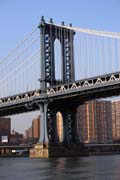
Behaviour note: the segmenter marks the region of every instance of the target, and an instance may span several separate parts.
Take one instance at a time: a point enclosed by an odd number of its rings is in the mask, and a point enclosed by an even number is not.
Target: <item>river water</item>
[[[87,157],[71,158],[67,158],[47,159],[40,159],[20,158],[1,158],[0,161],[0,180],[120,180],[120,155],[112,155],[110,156],[91,156]]]

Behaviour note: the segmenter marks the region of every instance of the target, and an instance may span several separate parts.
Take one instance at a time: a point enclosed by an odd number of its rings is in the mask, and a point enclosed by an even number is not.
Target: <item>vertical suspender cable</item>
[[[112,37],[111,42],[111,51],[112,55],[111,58],[112,64],[111,62],[112,66],[112,72],[114,72],[114,39]]]
[[[118,70],[120,73],[120,40],[118,38],[118,47],[117,45],[118,49],[117,48],[118,51]]]
[[[78,80],[82,78],[82,69],[83,65],[82,60],[82,54],[81,56],[82,52],[81,41],[81,33],[78,34],[77,32],[78,40],[78,42],[76,39],[76,50],[78,47],[78,56],[76,56],[76,57],[75,61],[76,59],[75,64],[76,65],[75,68],[76,68],[75,71],[75,72],[79,73],[78,76],[78,78],[76,74],[77,80]],[[75,54],[77,54],[76,52]]]

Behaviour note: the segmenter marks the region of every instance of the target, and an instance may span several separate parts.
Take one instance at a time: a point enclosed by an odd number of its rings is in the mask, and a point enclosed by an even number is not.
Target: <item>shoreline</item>
[[[88,152],[87,158],[89,156],[94,156],[107,155],[120,155],[120,152],[114,152],[110,151],[112,152]],[[29,157],[30,158],[29,154],[22,155],[16,154],[8,154],[4,155],[0,155],[0,158],[14,158],[15,156],[15,158],[19,157],[20,158],[25,157]],[[65,156],[68,157],[75,157],[73,156]],[[77,156],[80,157],[86,157],[84,156]],[[61,155],[61,157],[62,157],[62,156]],[[60,157],[59,156],[59,158],[60,158]]]

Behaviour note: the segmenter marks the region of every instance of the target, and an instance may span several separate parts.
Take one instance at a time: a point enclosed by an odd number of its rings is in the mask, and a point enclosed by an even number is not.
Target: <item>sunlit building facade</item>
[[[112,117],[111,112],[112,114],[111,109],[111,102],[109,101],[95,101],[95,121],[96,125],[95,127],[96,131],[95,135],[96,133],[96,142],[99,143],[111,143],[112,141]]]
[[[40,117],[39,116],[37,117],[32,120],[32,124],[30,128],[26,129],[25,134],[25,139],[27,143],[34,143],[38,142],[38,141],[40,137]]]
[[[116,142],[120,142],[120,101],[112,101],[112,130],[113,134],[112,132],[113,137],[113,141]]]
[[[34,139],[39,139],[40,135],[40,117],[37,117],[33,119],[32,122],[32,135]]]
[[[110,101],[106,101],[90,100],[92,101],[87,101],[80,105],[77,110],[77,133],[80,141],[86,143],[107,143],[112,142],[112,128],[111,103]]]

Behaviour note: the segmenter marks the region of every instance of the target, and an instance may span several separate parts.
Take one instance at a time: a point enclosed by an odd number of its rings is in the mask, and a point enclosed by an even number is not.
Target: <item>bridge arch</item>
[[[59,39],[57,37],[54,42],[54,50],[55,64],[55,78],[58,84],[62,79],[62,61],[61,56],[62,58],[61,53],[61,44]]]

